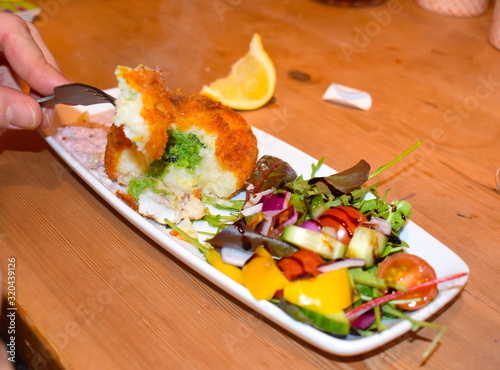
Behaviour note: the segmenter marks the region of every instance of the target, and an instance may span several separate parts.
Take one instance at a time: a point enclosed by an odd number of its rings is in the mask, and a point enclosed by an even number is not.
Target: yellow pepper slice
[[[336,270],[321,274],[316,277],[301,279],[290,282],[284,288],[284,299],[291,303],[311,310],[324,315],[329,315],[340,311],[350,306],[353,300],[351,283],[347,268]]]
[[[226,263],[222,261],[222,258],[218,252],[214,249],[208,252],[205,256],[208,263],[218,270],[237,282],[243,285],[243,274],[241,269],[235,266]]]
[[[242,269],[243,273],[243,284],[257,300],[270,300],[275,295],[276,291],[281,290],[289,282],[285,277],[275,262],[272,256],[264,247],[259,246],[252,257]]]

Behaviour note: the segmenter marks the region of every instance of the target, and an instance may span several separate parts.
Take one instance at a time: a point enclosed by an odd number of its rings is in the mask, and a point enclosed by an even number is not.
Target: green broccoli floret
[[[192,171],[201,162],[202,158],[199,151],[206,146],[200,141],[196,135],[189,133],[187,134],[183,132],[172,130],[168,131],[169,138],[163,158],[168,162],[173,163],[176,168],[185,168]]]
[[[200,163],[202,159],[200,152],[201,149],[206,147],[198,138],[196,135],[175,130],[169,130],[168,135],[169,139],[163,155],[161,159],[154,160],[149,166],[144,176],[137,177],[131,180],[128,186],[128,193],[132,195],[137,200],[139,196],[146,188],[153,190],[153,192],[158,193],[163,191],[158,185],[159,178],[161,178],[170,165],[181,169],[185,167],[191,174]]]
[[[206,147],[198,138],[196,135],[175,130],[169,130],[168,135],[169,139],[164,153],[161,159],[155,160],[151,163],[147,171],[147,176],[156,177],[160,177],[165,171],[170,164],[180,169],[184,168],[193,173],[195,169],[202,159],[200,152],[201,149]]]

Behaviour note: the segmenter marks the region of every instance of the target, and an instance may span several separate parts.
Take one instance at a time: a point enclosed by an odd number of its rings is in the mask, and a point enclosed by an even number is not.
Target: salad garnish
[[[439,328],[439,333],[423,355],[426,361],[444,332],[444,326],[414,320],[406,313],[426,306],[437,295],[437,284],[462,277],[466,273],[437,278],[433,269],[427,262],[407,252],[410,246],[399,237],[411,214],[411,204],[405,200],[388,200],[388,191],[379,195],[379,183],[366,183],[405,157],[423,143],[419,141],[394,159],[370,174],[370,165],[363,159],[349,169],[327,176],[316,176],[325,158],[311,165],[311,177],[307,179],[297,175],[294,169],[284,160],[268,155],[261,157],[248,181],[244,200],[221,200],[204,197],[204,202],[212,207],[228,211],[229,215],[215,215],[208,212],[204,220],[218,230],[203,243],[188,235],[172,222],[165,220],[166,224],[199,249],[212,266],[246,287],[255,298],[268,300],[275,304],[294,319],[337,337],[372,335],[386,329],[386,320],[402,319],[410,321],[413,331],[423,327]]]

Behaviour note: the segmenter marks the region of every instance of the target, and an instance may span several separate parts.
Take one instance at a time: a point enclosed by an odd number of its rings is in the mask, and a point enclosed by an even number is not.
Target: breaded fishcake
[[[200,194],[229,198],[240,190],[253,170],[258,156],[257,142],[251,128],[240,114],[227,107],[204,96],[186,94],[179,91],[167,90],[159,72],[141,66],[134,70],[119,66],[116,72],[122,97],[117,100],[115,121],[109,132],[105,156],[105,167],[109,178],[129,187],[129,193],[133,194],[139,205],[139,211],[144,210],[148,217],[164,217],[167,213],[158,209],[162,207],[185,207],[175,214],[193,219],[202,217]]]

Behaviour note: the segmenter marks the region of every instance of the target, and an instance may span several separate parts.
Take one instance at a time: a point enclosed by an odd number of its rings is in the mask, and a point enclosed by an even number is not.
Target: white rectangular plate
[[[164,248],[218,286],[256,311],[311,344],[327,352],[342,356],[352,356],[372,350],[389,342],[409,331],[411,327],[410,322],[397,320],[388,330],[366,337],[352,337],[341,339],[333,337],[309,326],[296,321],[268,301],[258,301],[253,298],[248,290],[209,265],[194,247],[171,236],[166,228],[142,217],[117,198],[112,190],[72,155],[64,145],[56,139],[55,135],[62,122],[72,124],[82,112],[87,111],[92,114],[111,109],[108,104],[86,107],[58,107],[58,118],[52,127],[44,132],[47,142],[80,177],[123,216]],[[413,222],[409,222],[400,236],[410,245],[410,252],[427,260],[434,268],[438,277],[470,271],[464,261],[448,248]],[[311,172],[311,164],[317,163],[317,160],[289,145],[257,129],[253,129],[259,144],[259,156],[269,154],[286,160],[298,173],[308,177]],[[425,320],[437,312],[446,305],[461,291],[467,280],[467,276],[439,285],[440,292],[434,301],[426,307],[410,314],[415,320]],[[336,172],[325,165],[316,175],[324,176]],[[196,227],[207,231],[206,223],[198,222]],[[118,89],[113,89],[107,92],[115,96]]]

